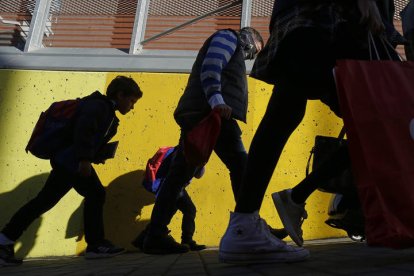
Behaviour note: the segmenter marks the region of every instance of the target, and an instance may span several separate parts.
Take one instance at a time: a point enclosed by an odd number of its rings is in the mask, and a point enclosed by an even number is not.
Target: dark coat
[[[115,103],[98,91],[97,91],[83,98],[76,115],[73,130],[72,142],[70,146],[60,151],[51,159],[52,165],[55,164],[62,166],[71,171],[76,171],[80,160],[87,160],[91,162],[98,162],[102,160],[95,160],[95,159],[100,149],[111,140],[114,135],[116,134],[119,121],[115,114]]]

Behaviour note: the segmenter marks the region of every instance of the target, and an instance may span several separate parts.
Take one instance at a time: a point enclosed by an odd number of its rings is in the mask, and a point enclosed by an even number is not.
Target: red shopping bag
[[[188,163],[194,166],[203,166],[207,163],[216,144],[218,137],[220,133],[221,125],[221,119],[220,115],[217,110],[212,110],[207,117],[206,117],[201,121],[192,129],[188,132],[184,138],[183,143],[184,155]]]
[[[404,248],[414,246],[414,62],[340,60],[335,69],[335,75],[340,104],[347,133],[352,166],[366,222],[365,228],[368,246],[384,246],[394,248]]]

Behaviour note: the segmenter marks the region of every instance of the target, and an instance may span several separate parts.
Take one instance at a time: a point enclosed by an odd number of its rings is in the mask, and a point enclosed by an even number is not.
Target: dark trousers
[[[151,224],[148,235],[163,235],[168,233],[168,226],[175,211],[176,205],[176,200],[183,188],[193,177],[196,167],[187,164],[183,152],[182,139],[180,139],[175,158],[172,160],[169,171],[159,192],[155,202],[151,217]],[[245,167],[247,156],[244,146],[241,139],[241,130],[235,120],[222,120],[222,125],[220,134],[216,145],[214,151],[229,170],[232,188],[234,196],[236,197],[242,180],[242,173]],[[181,136],[185,135],[184,129]]]
[[[176,201],[175,207],[172,211],[171,218],[175,215],[178,210],[182,213],[183,217],[182,218],[181,231],[182,229],[181,242],[189,242],[193,240],[193,236],[195,231],[195,226],[196,208],[193,202],[185,189],[179,195]],[[143,241],[145,237],[148,233],[151,227],[151,223],[138,235],[137,240]]]
[[[264,116],[254,136],[249,152],[248,160],[243,184],[240,190],[235,210],[236,212],[249,213],[260,209],[264,195],[284,147],[292,133],[300,124],[305,114],[308,99],[319,99],[330,107],[334,113],[340,116],[340,110],[332,71],[337,59],[346,58],[367,59],[369,53],[357,45],[356,41],[349,39],[352,35],[347,36],[346,29],[337,35],[335,42],[325,33],[316,29],[308,28],[298,29],[287,36],[280,45],[278,64],[279,80],[274,88]],[[331,170],[324,170],[332,174],[336,168],[340,172],[344,167],[332,165]],[[318,173],[319,177],[323,178],[324,174]],[[319,178],[314,177],[313,181],[317,182]]]
[[[181,240],[187,242],[192,240],[195,230],[195,226],[196,208],[193,202],[188,194],[186,190],[182,190],[176,202],[176,208],[173,213],[172,216],[179,210],[183,214],[181,227],[182,231]]]
[[[85,198],[84,207],[84,225],[86,242],[90,245],[99,243],[104,240],[103,207],[105,199],[105,190],[100,181],[94,169],[90,177],[81,177],[68,172],[61,168],[54,166],[44,186],[37,196],[28,202],[15,213],[7,225],[3,228],[2,232],[11,240],[17,240],[33,221],[56,205],[63,196],[67,194],[72,187],[81,195]]]

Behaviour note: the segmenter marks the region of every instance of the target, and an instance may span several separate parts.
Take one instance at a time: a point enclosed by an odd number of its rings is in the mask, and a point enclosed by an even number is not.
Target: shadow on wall
[[[144,172],[141,170],[137,170],[118,177],[109,184],[106,188],[106,200],[104,208],[104,214],[105,232],[106,238],[116,245],[126,248],[130,250],[136,249],[131,245],[131,241],[135,239],[138,234],[144,229],[149,220],[140,220],[142,210],[145,206],[153,204],[156,201],[154,195],[145,190],[141,184]],[[84,235],[83,226],[83,201],[80,206],[74,212],[69,220],[65,238],[70,238],[77,237],[78,242],[82,240]]]
[[[45,173],[39,175],[33,176],[19,184],[15,189],[0,195],[1,212],[0,213],[0,230],[7,223],[17,210],[37,195],[43,186],[49,174]],[[34,246],[36,241],[38,229],[39,229],[42,221],[42,217],[40,217],[34,221],[19,239],[16,248],[16,256],[20,258],[26,257]]]

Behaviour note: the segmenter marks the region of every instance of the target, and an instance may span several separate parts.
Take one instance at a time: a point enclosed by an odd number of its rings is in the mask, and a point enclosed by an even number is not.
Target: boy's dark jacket
[[[51,160],[52,166],[56,165],[72,172],[77,172],[79,160],[86,160],[92,162],[99,162],[104,160],[96,160],[97,154],[102,147],[110,141],[112,137],[116,134],[119,121],[115,114],[115,103],[106,96],[101,94],[98,90],[90,95],[83,98],[80,104],[74,120],[72,141],[70,146],[58,152]]]

